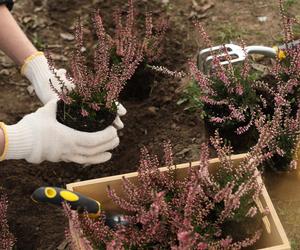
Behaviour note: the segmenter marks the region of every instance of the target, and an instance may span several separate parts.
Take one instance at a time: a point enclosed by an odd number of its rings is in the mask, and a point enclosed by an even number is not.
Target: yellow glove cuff
[[[29,62],[33,61],[36,57],[43,56],[44,56],[44,53],[40,51],[38,51],[36,52],[25,59],[25,60],[21,68],[21,74],[24,75],[25,73],[26,68]]]
[[[3,153],[0,157],[0,161],[1,161],[5,160],[8,148],[8,139],[6,127],[4,123],[2,122],[0,122],[0,129],[2,129],[3,130],[5,143]]]

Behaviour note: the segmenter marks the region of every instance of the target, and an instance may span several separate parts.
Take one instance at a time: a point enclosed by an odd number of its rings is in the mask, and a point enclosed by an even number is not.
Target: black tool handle
[[[283,45],[278,46],[278,48],[284,50],[288,48],[291,49],[289,48],[293,48],[299,46],[300,46],[300,39],[298,40],[297,40],[290,42],[286,44],[281,44]]]
[[[91,217],[95,217],[100,216],[101,206],[99,202],[93,199],[76,192],[72,192],[68,190],[62,188],[54,187],[40,187],[34,191],[31,197],[33,201],[41,203],[48,203],[56,205],[61,206],[63,202],[67,202],[70,206],[72,210],[77,210],[78,212],[82,212],[87,211]]]

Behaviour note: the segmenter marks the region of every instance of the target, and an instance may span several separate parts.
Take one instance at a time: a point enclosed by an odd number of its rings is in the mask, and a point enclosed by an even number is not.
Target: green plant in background
[[[294,250],[298,250],[300,247],[300,246],[299,242],[293,239],[290,240],[291,245],[291,249]]]
[[[197,83],[195,80],[190,80],[185,88],[181,97],[177,102],[178,105],[185,105],[184,111],[185,110],[193,112],[197,112],[201,117],[202,118],[204,118],[203,106],[204,106],[200,99],[201,92]]]
[[[34,33],[34,35],[32,39],[32,41],[34,45],[38,50],[42,51],[46,49],[46,44],[41,37],[38,36],[38,34]]]
[[[284,9],[289,9],[290,8],[297,3],[299,3],[299,1],[297,0],[285,0],[284,5],[283,4]]]

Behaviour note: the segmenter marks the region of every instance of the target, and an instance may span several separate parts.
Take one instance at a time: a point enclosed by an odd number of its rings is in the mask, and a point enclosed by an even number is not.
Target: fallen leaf
[[[202,13],[206,12],[208,10],[214,6],[214,4],[211,0],[207,0],[201,1],[199,4],[196,0],[192,0],[193,8],[196,11]]]
[[[68,61],[68,58],[63,55],[53,53],[52,52],[51,57],[53,60],[62,61]]]
[[[68,245],[68,241],[66,240],[64,240],[57,248],[57,250],[63,250],[67,249]]]
[[[181,156],[179,155],[184,155],[191,151],[191,149],[190,148],[186,148],[182,150],[175,155]]]
[[[267,16],[260,16],[259,18],[258,16],[258,21],[261,22],[266,22],[267,20]]]
[[[27,88],[27,90],[30,96],[33,96],[35,94],[34,87],[31,85],[30,84]]]
[[[26,16],[22,18],[22,22],[25,24],[29,23],[29,22],[33,21],[33,18],[30,16]]]
[[[7,69],[4,69],[0,70],[0,75],[10,76],[8,75],[10,75],[10,71]]]
[[[5,68],[10,68],[14,66],[14,62],[6,56],[4,56],[0,58],[0,64]]]
[[[60,33],[60,37],[65,40],[70,41],[74,40],[75,38],[73,34],[69,33]]]
[[[269,72],[269,68],[266,66],[261,64],[255,63],[251,63],[251,67],[256,70],[260,72],[265,73]]]

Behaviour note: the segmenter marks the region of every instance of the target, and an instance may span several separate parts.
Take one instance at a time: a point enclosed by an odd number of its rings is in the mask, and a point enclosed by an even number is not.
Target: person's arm
[[[3,155],[5,146],[5,138],[4,133],[2,129],[0,129],[0,157]]]
[[[37,50],[29,40],[19,26],[9,11],[6,5],[2,4],[0,7],[0,39],[0,49],[13,60],[16,64],[21,65],[24,63],[25,59],[37,52]]]

